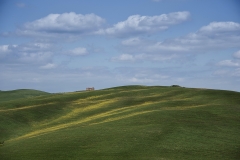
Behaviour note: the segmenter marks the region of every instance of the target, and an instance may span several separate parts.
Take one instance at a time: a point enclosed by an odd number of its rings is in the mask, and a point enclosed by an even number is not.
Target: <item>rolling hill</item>
[[[24,160],[28,159],[41,160],[56,159],[60,160],[99,159],[137,159],[205,159],[239,159],[240,155],[240,93],[231,91],[160,86],[122,86],[106,89],[93,91],[79,92],[71,92],[63,94],[49,94],[33,97],[23,98],[12,100],[6,100],[0,103],[0,141],[6,142],[0,148],[0,160]],[[1,97],[8,93],[1,93]]]
[[[4,91],[0,91],[0,103],[4,101],[14,100],[22,98],[28,98],[38,96],[44,95],[48,95],[49,93],[41,91],[29,89],[18,89],[20,90]]]

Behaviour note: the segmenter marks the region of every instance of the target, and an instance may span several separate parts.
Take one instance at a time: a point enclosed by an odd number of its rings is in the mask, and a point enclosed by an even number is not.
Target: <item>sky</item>
[[[0,0],[0,90],[33,89],[54,93],[84,90],[88,87],[95,87],[95,89],[101,89],[119,86],[130,85],[162,86],[179,85],[184,87],[217,89],[226,90],[240,91],[240,0],[234,0],[106,0],[43,0],[39,1],[27,0]]]

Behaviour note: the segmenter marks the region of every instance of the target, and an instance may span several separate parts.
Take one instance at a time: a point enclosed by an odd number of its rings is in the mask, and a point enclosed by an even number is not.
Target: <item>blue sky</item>
[[[240,91],[240,0],[120,0],[86,0],[43,0],[39,1],[25,0],[0,0],[0,90],[9,90],[25,88],[36,89],[51,92],[64,92],[82,90],[88,87],[99,89],[125,85],[145,85],[150,86],[154,85],[165,86],[176,84],[186,87],[219,89]]]

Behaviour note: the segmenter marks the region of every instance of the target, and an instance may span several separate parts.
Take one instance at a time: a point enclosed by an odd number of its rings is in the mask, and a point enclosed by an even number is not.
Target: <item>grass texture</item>
[[[124,86],[93,91],[76,92],[72,92],[61,94],[49,94],[41,92],[32,96],[23,97],[15,91],[16,98],[9,98],[9,92],[0,91],[0,142],[4,140],[5,144],[0,144],[0,160],[24,160],[28,159],[41,160],[50,160],[54,159],[63,160],[77,160],[100,159],[104,160],[111,159],[117,160],[130,159],[150,159],[155,160],[188,159],[192,160],[197,159],[219,159],[240,159],[240,93],[231,91],[200,89],[178,87],[150,86]]]
[[[41,91],[28,89],[18,89],[20,90],[4,91],[0,91],[0,103],[4,101],[17,100],[15,99],[28,98],[38,96],[44,95],[48,95],[49,93]]]

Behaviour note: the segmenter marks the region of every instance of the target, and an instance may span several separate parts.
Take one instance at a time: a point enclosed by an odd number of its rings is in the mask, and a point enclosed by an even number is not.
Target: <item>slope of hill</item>
[[[6,101],[19,99],[22,98],[28,98],[36,96],[45,95],[49,94],[49,93],[41,91],[28,89],[18,89],[20,90],[4,91],[0,91],[0,102]]]
[[[120,159],[192,159],[239,159],[240,155],[240,93],[236,92],[215,90],[183,88],[181,87],[164,87],[154,86],[150,87],[142,86],[125,86],[101,90],[60,94],[54,94],[30,98],[26,100],[21,99],[0,104],[0,142],[5,141],[4,145],[0,145],[0,160],[6,160],[10,159],[23,160],[29,159],[40,160],[56,159],[60,160],[73,159]]]

